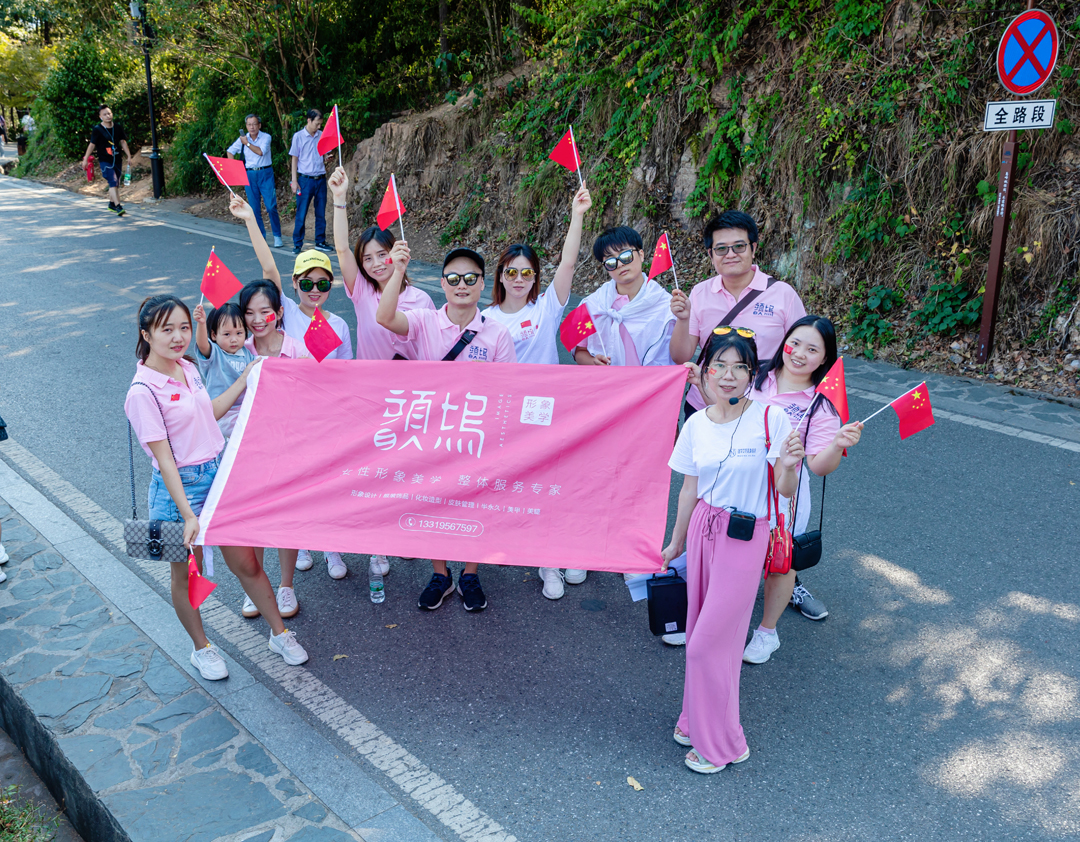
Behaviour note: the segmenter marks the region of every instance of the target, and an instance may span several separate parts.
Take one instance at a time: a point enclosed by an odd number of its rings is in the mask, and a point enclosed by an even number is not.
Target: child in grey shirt
[[[220,395],[232,385],[249,363],[256,359],[256,355],[244,347],[247,331],[239,305],[229,302],[206,313],[201,302],[192,312],[196,324],[197,365],[211,399]],[[243,401],[238,400],[218,422],[222,434],[228,439],[232,432]]]

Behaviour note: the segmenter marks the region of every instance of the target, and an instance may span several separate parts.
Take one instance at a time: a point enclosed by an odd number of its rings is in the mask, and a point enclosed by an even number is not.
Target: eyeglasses
[[[736,254],[741,254],[745,252],[749,244],[744,242],[739,242],[730,246],[722,245],[713,246],[708,250],[719,256],[723,256],[726,255],[729,249]]]
[[[755,332],[750,329],[740,327],[726,326],[719,326],[713,330],[713,334],[720,336],[727,335],[734,331],[739,336],[747,339],[755,337]]]
[[[314,288],[323,293],[329,292],[333,284],[333,280],[322,278],[317,280],[309,278],[302,278],[297,281],[300,290],[304,292],[310,292]]]
[[[456,273],[453,273],[442,276],[449,286],[458,286],[462,280],[466,286],[472,287],[480,280],[481,276],[476,273],[469,273],[462,275]]]
[[[511,267],[502,270],[502,275],[511,280],[514,280],[520,272],[521,278],[528,279],[534,277],[536,273],[534,269],[530,268],[519,269]]]
[[[750,369],[746,364],[740,363],[729,365],[721,362],[717,362],[709,366],[707,370],[710,375],[722,377],[727,373],[729,369],[736,378],[749,375]]]
[[[603,267],[608,271],[614,271],[618,268],[619,264],[628,265],[633,262],[634,256],[634,249],[627,249],[618,255],[606,258],[602,262]]]

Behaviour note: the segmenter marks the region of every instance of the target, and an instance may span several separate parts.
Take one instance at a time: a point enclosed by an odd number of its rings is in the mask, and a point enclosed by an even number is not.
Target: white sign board
[[[1001,131],[1025,129],[1044,129],[1053,127],[1056,104],[1056,100],[1029,100],[1025,101],[987,102],[984,119],[984,131]]]

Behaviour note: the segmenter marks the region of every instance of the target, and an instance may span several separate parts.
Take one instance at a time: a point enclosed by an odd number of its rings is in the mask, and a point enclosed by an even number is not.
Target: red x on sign
[[[1031,94],[1047,82],[1056,63],[1059,49],[1058,33],[1052,18],[1044,10],[1032,9],[1018,16],[1008,26],[999,45],[996,62],[1000,81],[1011,93],[1023,96]]]

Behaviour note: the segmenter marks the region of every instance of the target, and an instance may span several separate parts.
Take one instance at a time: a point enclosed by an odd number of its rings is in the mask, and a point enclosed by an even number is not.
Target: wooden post
[[[1005,251],[1011,218],[1011,203],[1016,160],[1019,147],[1016,131],[1010,131],[1003,149],[1000,167],[990,255],[986,278],[977,357],[978,363],[986,363],[992,354],[999,296]]]

